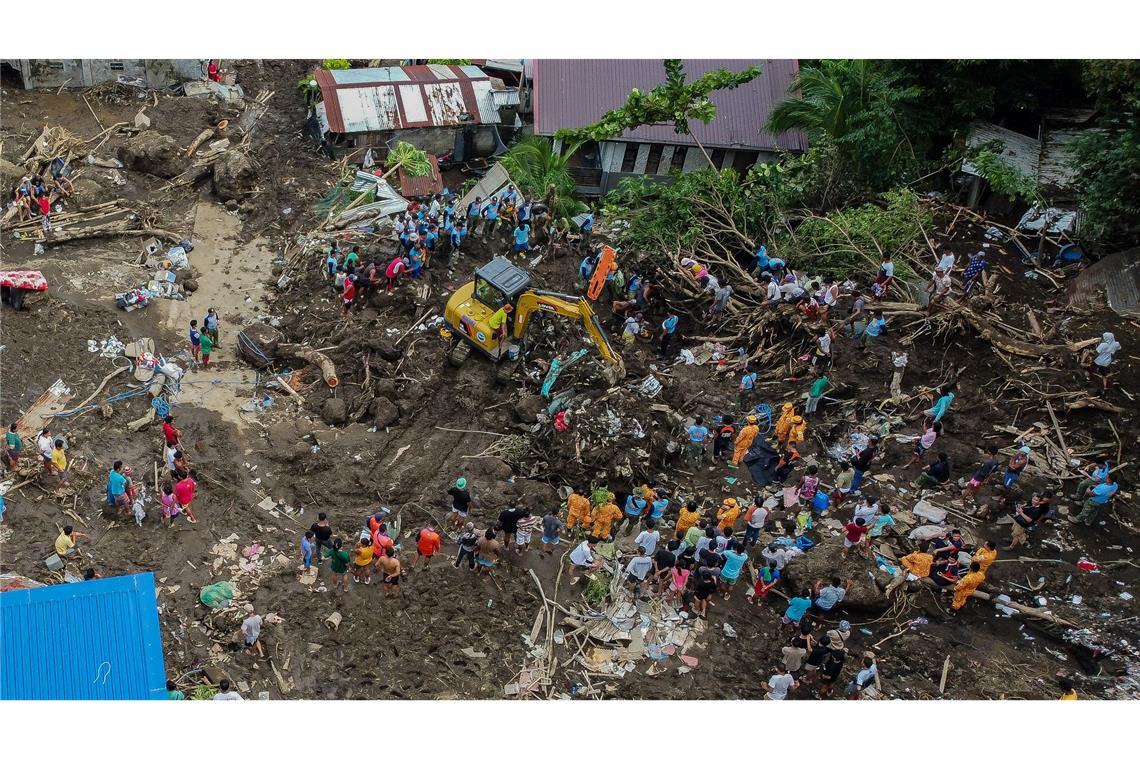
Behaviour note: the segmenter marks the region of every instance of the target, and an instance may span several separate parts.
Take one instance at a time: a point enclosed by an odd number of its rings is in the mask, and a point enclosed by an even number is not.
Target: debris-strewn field
[[[754,606],[743,581],[728,600],[715,595],[705,620],[654,595],[568,583],[567,537],[547,556],[537,540],[526,555],[509,554],[489,577],[456,568],[447,489],[464,476],[475,500],[470,519],[483,530],[513,501],[540,515],[561,504],[560,489],[610,489],[619,500],[653,480],[669,494],[662,535],[671,539],[679,505],[694,499],[711,519],[723,499],[779,496],[751,484],[747,469],[682,460],[685,431],[694,416],[733,414],[745,350],[759,374],[755,402],[803,407],[812,334],[794,310],[771,312],[723,332],[705,323],[709,300],[650,252],[632,252],[620,263],[661,283],[650,323],[681,314],[680,336],[665,359],[652,339],[623,345],[605,294],[596,308],[625,362],[626,378],[613,386],[579,326],[547,316],[532,326],[526,352],[507,375],[476,355],[457,368],[448,365],[439,319],[449,295],[508,243],[470,240],[453,272],[440,260],[419,280],[374,293],[345,320],[317,242],[337,236],[385,265],[396,248],[390,227],[357,234],[323,232],[318,203],[345,172],[304,137],[296,83],[309,63],[265,61],[237,67],[246,98],[240,106],[111,84],[77,92],[4,90],[3,179],[9,192],[34,157],[71,156],[75,190],[42,247],[38,221],[3,224],[3,269],[39,269],[51,285],[17,312],[5,305],[0,334],[0,416],[6,425],[29,415],[24,463],[9,479],[0,538],[0,570],[48,584],[66,580],[43,564],[63,524],[85,533],[67,575],[155,573],[168,676],[185,690],[228,677],[246,698],[758,698],[792,631],[780,623],[789,597],[834,574],[853,583],[840,612],[818,617],[817,638],[844,619],[851,623],[843,686],[866,653],[878,659],[880,698],[1054,699],[1058,674],[1072,679],[1087,698],[1124,699],[1140,690],[1135,477],[1138,324],[1097,303],[1069,306],[1070,273],[1039,272],[993,244],[989,285],[958,310],[885,303],[888,334],[865,349],[841,333],[833,341],[832,389],[809,421],[802,456],[830,486],[850,441],[875,432],[885,441],[863,490],[896,510],[877,559],[839,554],[854,498],[804,527],[779,501],[755,552],[782,537],[807,536],[815,545],[788,563],[776,592]],[[220,342],[208,369],[191,370],[157,394],[174,417],[199,484],[195,522],[164,526],[154,490],[164,482],[160,421],[121,344],[150,339],[155,353],[189,368],[188,326],[211,308],[220,315]],[[974,600],[952,615],[948,595],[916,582],[894,597],[884,594],[895,561],[920,546],[918,503],[962,531],[968,547],[993,538],[1000,547],[982,589],[1037,615]],[[397,596],[386,596],[378,578],[337,593],[325,564],[316,576],[301,573],[299,539],[323,511],[346,546],[384,508],[405,570]],[[1001,469],[1020,444],[1034,451],[1011,502],[1053,488],[1056,514],[1009,552],[1010,510],[987,483],[977,500],[995,505],[988,519],[970,513],[958,496],[990,444],[999,446]],[[939,388],[952,383],[957,394],[936,449],[952,462],[950,486],[919,493],[910,451]],[[960,263],[1010,221],[933,200],[932,250],[955,252]],[[126,312],[114,300],[154,276],[143,247],[154,237],[164,246],[193,241],[174,295]],[[1111,514],[1093,527],[1073,524],[1080,464],[1110,457],[1121,483]],[[538,245],[525,263],[537,288],[578,293],[580,253]],[[33,441],[42,413],[57,413],[47,425],[66,440],[71,478],[62,491],[38,473]],[[107,470],[121,458],[146,496],[142,524],[105,506]],[[556,430],[540,389],[552,359],[584,347],[590,352],[558,378],[569,429]],[[1107,391],[1081,367],[1082,350],[1107,330],[1123,345]],[[237,335],[258,323],[283,347],[268,370],[249,363]],[[240,628],[246,602],[266,617],[263,660],[244,652]],[[417,529],[431,526],[442,532],[443,556],[413,570]],[[232,583],[234,603],[212,610],[198,600],[203,586]],[[901,399],[890,399],[892,350],[909,352]],[[338,383],[331,388],[303,351],[318,350],[334,365]],[[602,551],[623,565],[636,548],[631,531]]]

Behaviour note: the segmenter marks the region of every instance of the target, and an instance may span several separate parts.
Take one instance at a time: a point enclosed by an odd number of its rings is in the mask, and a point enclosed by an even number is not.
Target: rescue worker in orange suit
[[[592,535],[600,539],[605,540],[609,539],[614,520],[621,519],[623,514],[620,508],[611,501],[607,501],[594,509],[591,517],[593,524],[593,528]]]
[[[796,447],[804,441],[806,435],[807,423],[801,415],[794,415],[790,418],[786,436],[786,442],[788,446]]]
[[[973,561],[970,566],[970,571],[959,580],[955,586],[955,590],[952,605],[952,609],[959,610],[965,605],[966,601],[985,579],[985,575],[981,570],[981,566],[979,562]]]
[[[774,429],[777,440],[782,444],[787,442],[793,418],[796,416],[794,412],[794,405],[790,402],[785,402],[782,407],[781,412]]]
[[[996,544],[992,541],[986,541],[984,546],[978,548],[972,556],[972,560],[980,565],[980,570],[983,575],[987,572],[989,567],[997,558]]]
[[[697,524],[700,519],[700,511],[695,503],[690,502],[681,508],[675,524],[676,537],[682,539],[687,531],[692,527]]]
[[[733,527],[736,521],[741,514],[741,510],[736,499],[732,498],[726,498],[717,512],[718,528],[722,533],[728,528]]]
[[[740,431],[736,439],[731,467],[737,467],[751,446],[754,440],[759,433],[759,428],[757,422],[757,418],[753,415],[749,415],[746,419],[746,424]]]
[[[886,589],[886,593],[889,597],[893,591],[902,586],[909,578],[919,579],[929,577],[933,561],[933,555],[925,552],[916,551],[901,558],[900,562],[901,568]]]
[[[592,521],[590,503],[587,498],[572,491],[567,498],[568,512],[566,523],[566,527],[568,531],[572,531],[577,527],[584,529],[589,527]]]

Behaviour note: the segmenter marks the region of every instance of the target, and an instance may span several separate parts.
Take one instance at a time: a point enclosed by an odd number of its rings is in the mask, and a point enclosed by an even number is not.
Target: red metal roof
[[[427,175],[420,177],[408,175],[401,166],[397,171],[397,177],[399,182],[401,195],[408,197],[427,197],[440,192],[443,187],[443,182],[439,167],[438,159],[434,155],[428,154],[428,158],[431,164],[431,172]]]
[[[551,135],[559,129],[585,126],[595,122],[607,111],[623,104],[634,87],[644,92],[666,80],[662,59],[537,59],[534,64],[535,112],[535,133]],[[713,93],[710,98],[717,107],[717,115],[710,124],[690,119],[691,131],[706,148],[711,148],[806,151],[806,136],[797,132],[775,136],[763,130],[771,110],[783,100],[798,68],[798,60],[776,59],[759,61],[738,59],[685,59],[685,71],[690,79],[719,68],[737,71],[758,63],[762,65],[763,73],[753,81],[739,88]],[[624,134],[621,139],[643,142],[694,145],[691,136],[676,133],[671,124],[641,127]]]

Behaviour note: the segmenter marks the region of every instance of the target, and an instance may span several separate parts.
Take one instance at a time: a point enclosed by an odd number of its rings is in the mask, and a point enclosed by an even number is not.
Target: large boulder
[[[833,575],[853,582],[842,605],[847,609],[862,612],[876,612],[886,610],[890,605],[890,601],[868,573],[882,574],[875,564],[861,555],[851,552],[846,560],[841,558],[842,538],[827,536],[818,544],[790,561],[784,568],[783,575],[785,592],[799,594],[806,586],[814,587],[815,582],[821,580],[827,583]]]
[[[388,378],[382,378],[374,381],[373,388],[373,392],[375,396],[390,399],[394,399],[397,397],[398,389],[395,381]]]
[[[545,409],[550,404],[548,400],[539,395],[534,394],[523,396],[513,407],[515,415],[521,422],[528,423],[534,423],[537,419],[537,414]]]
[[[390,399],[382,396],[373,399],[369,407],[369,413],[376,427],[382,428],[390,426],[396,422],[400,416],[400,410]]]
[[[175,177],[183,170],[185,162],[178,145],[170,136],[147,130],[132,138],[118,150],[118,157],[128,169],[140,171],[167,179]]]
[[[344,423],[347,419],[347,408],[344,398],[334,397],[326,400],[322,407],[321,414],[322,419],[329,425],[339,425]]]
[[[253,190],[256,177],[256,171],[250,159],[243,153],[231,150],[226,152],[216,160],[213,166],[213,188],[215,196],[221,201],[236,200],[241,200]]]
[[[260,369],[265,367],[272,362],[278,345],[284,339],[281,332],[268,324],[257,322],[241,330],[239,334],[238,345],[239,355],[253,366]]]

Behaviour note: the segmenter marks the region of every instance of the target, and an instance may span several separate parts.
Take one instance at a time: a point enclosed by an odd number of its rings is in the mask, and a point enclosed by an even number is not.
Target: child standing
[[[303,570],[307,575],[310,571],[312,566],[315,534],[310,530],[305,532],[301,540],[300,545],[302,556],[303,566]]]

